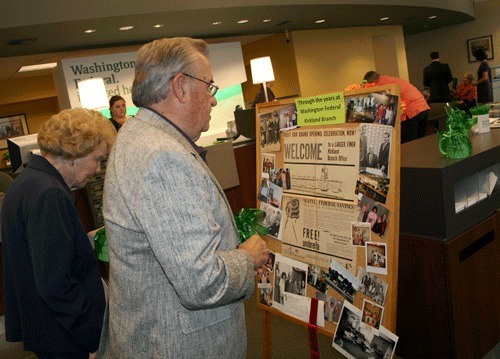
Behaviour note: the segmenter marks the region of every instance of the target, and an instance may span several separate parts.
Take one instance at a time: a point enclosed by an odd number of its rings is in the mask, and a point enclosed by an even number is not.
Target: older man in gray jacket
[[[213,83],[207,45],[204,41],[187,38],[159,39],[142,47],[138,52],[132,95],[134,103],[140,108],[135,118],[122,126],[108,161],[104,192],[104,215],[110,254],[109,325],[103,334],[102,348],[104,358],[244,358],[246,354],[246,336],[243,301],[251,296],[254,286],[254,274],[266,262],[268,254],[265,243],[257,234],[238,247],[238,235],[231,210],[223,191],[203,160],[203,150],[194,143],[209,126],[211,108],[217,104],[215,97],[218,87]]]

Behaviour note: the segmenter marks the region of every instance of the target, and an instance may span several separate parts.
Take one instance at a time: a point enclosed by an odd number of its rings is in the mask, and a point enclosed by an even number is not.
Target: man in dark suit
[[[439,61],[439,53],[435,51],[430,54],[432,60],[431,64],[424,69],[423,79],[424,85],[429,94],[428,102],[430,103],[434,102],[438,103],[451,101],[451,97],[449,85],[453,80],[452,74],[449,65]]]
[[[377,168],[378,161],[378,157],[377,156],[373,151],[373,147],[369,147],[368,150],[368,152],[365,157],[366,161],[366,167],[370,167]]]
[[[384,136],[384,142],[380,145],[378,159],[378,167],[384,174],[386,177],[388,174],[388,166],[390,149],[389,140],[389,133],[385,131]]]

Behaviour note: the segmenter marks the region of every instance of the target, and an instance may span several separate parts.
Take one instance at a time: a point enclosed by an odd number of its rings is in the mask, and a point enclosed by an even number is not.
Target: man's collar
[[[207,149],[206,151],[203,147],[199,146],[187,136],[187,134],[182,130],[174,123],[166,117],[155,110],[149,107],[144,107],[153,112],[163,119],[181,133],[192,146],[196,152],[200,155],[205,162],[206,160],[206,155]]]

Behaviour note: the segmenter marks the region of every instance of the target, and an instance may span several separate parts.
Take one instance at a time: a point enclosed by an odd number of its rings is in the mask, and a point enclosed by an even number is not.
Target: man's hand
[[[238,247],[246,251],[252,256],[254,263],[254,269],[257,270],[268,261],[268,251],[267,246],[264,240],[258,235],[253,235]]]

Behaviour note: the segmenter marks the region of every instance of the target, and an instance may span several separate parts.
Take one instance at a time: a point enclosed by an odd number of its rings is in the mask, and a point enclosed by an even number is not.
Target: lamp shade
[[[108,107],[108,100],[103,78],[90,78],[92,79],[83,80],[78,83],[79,94],[81,106],[82,108],[93,109],[102,109]]]
[[[250,60],[251,69],[252,77],[253,84],[259,84],[272,81],[275,81],[273,69],[270,57],[268,56],[266,57],[262,57]]]

